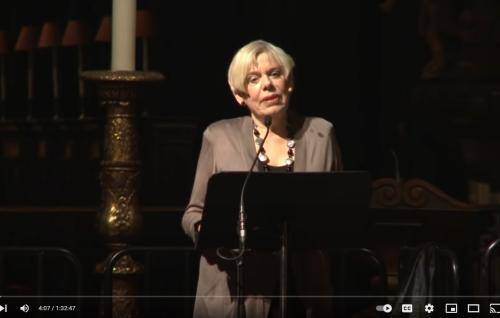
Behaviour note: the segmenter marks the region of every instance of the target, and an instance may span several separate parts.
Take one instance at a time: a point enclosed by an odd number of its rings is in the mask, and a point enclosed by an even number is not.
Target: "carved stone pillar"
[[[137,128],[138,113],[137,96],[142,86],[163,80],[163,75],[153,72],[127,71],[89,71],[83,73],[84,79],[97,83],[99,103],[105,109],[104,128],[104,144],[101,165],[100,178],[102,193],[102,209],[99,214],[98,225],[99,231],[104,237],[110,252],[126,247],[141,231],[142,219],[138,195],[140,170],[139,139]],[[142,266],[127,254],[119,260],[113,269],[113,296],[137,295],[136,279],[142,271]],[[135,298],[115,297],[112,304],[113,317],[139,317],[139,311]],[[104,272],[103,264],[97,264],[97,272]]]

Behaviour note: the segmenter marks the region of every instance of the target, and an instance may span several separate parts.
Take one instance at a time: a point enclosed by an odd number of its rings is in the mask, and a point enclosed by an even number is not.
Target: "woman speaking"
[[[229,86],[238,104],[248,109],[248,116],[218,121],[210,125],[204,132],[191,198],[182,219],[182,226],[187,235],[195,240],[201,223],[208,180],[213,174],[226,171],[248,171],[257,155],[258,161],[254,171],[291,173],[296,172],[328,172],[342,169],[341,156],[332,123],[317,117],[302,117],[289,110],[290,97],[294,89],[293,70],[294,60],[279,47],[259,39],[242,47],[234,56],[228,70],[228,80]],[[204,252],[201,257],[194,313],[194,317],[236,317],[237,301],[234,297],[235,281],[233,264]],[[271,316],[272,295],[276,294],[279,275],[279,257],[271,253],[250,253],[245,256],[245,309],[247,318],[263,318]],[[302,295],[331,294],[329,275],[329,263],[323,252],[307,252],[307,259],[292,259],[292,269],[294,273],[296,289]],[[309,317],[331,317],[331,300],[313,301],[306,297],[303,302]],[[264,146],[260,147],[267,130],[264,119],[271,117],[271,124]]]

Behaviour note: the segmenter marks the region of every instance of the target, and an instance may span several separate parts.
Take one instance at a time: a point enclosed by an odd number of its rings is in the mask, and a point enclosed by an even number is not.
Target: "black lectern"
[[[366,229],[360,222],[368,210],[370,195],[370,175],[363,171],[348,171],[346,172],[316,173],[254,173],[248,182],[246,194],[247,228],[247,238],[246,245],[248,249],[281,250],[281,296],[287,294],[287,257],[289,249],[302,249],[359,246],[357,241]],[[197,246],[199,250],[218,248],[238,249],[237,225],[240,193],[247,172],[226,172],[215,175],[209,180],[201,229]],[[281,312],[285,316],[286,297],[281,297]]]

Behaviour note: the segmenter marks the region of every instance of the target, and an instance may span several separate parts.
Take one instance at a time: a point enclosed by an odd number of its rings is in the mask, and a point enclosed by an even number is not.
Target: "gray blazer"
[[[253,123],[250,115],[216,122],[210,125],[204,132],[191,198],[182,218],[182,228],[195,242],[196,236],[195,225],[201,221],[206,193],[208,180],[213,174],[224,171],[248,171],[256,154],[253,137]],[[336,140],[334,128],[331,123],[321,118],[313,117],[304,118],[290,114],[291,127],[295,132],[294,137],[296,141],[294,171],[299,172],[324,172],[342,169],[341,153]],[[198,283],[197,296],[203,296],[196,299],[194,317],[234,317],[236,307],[229,297],[222,297],[231,295],[227,280],[227,274],[221,264],[216,264],[203,254],[200,261],[200,269]],[[270,301],[257,297],[246,299],[247,317],[265,317],[269,308]],[[261,256],[258,263],[264,263]],[[220,296],[211,299],[209,295]],[[246,258],[247,262],[251,262],[251,258]]]

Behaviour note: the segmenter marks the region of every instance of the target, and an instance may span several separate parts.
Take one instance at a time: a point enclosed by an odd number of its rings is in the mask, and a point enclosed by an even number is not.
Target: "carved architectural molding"
[[[435,186],[421,179],[412,179],[405,181],[398,182],[394,179],[390,178],[383,178],[375,180],[372,184],[372,195],[370,207],[374,208],[411,208],[434,209],[474,209],[474,205],[459,201],[451,197]]]

